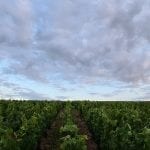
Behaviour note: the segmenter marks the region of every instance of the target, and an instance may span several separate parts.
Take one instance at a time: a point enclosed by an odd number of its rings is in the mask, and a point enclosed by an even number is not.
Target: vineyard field
[[[74,101],[68,101],[64,102],[58,101],[26,101],[4,100],[0,100],[0,150],[121,150],[150,150],[150,102],[118,102]]]

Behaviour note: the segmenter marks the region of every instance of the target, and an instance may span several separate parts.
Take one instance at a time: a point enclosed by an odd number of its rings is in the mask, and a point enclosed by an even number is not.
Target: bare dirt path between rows
[[[73,111],[73,116],[75,123],[78,127],[80,132],[80,134],[85,135],[87,135],[88,139],[86,143],[87,145],[87,150],[98,150],[98,146],[97,145],[94,141],[92,135],[89,130],[86,124],[86,123],[81,116],[79,112],[80,111],[74,110]]]
[[[63,124],[63,119],[62,114],[63,116],[63,110],[61,110],[58,114],[56,118],[49,129],[46,129],[46,131],[42,138],[40,139],[36,150],[60,150],[60,131],[59,133],[60,128]]]
[[[49,129],[46,129],[45,133],[44,134],[39,141],[38,145],[36,150],[60,150],[60,138],[61,138],[59,130],[63,124],[63,110],[61,110],[59,114],[58,114],[56,118]],[[85,135],[87,135],[88,139],[86,143],[87,143],[87,150],[98,150],[97,146],[92,137],[92,135],[88,129],[88,128],[85,122],[80,115],[80,114],[77,110],[73,110],[73,117],[76,125],[78,126],[80,134]]]

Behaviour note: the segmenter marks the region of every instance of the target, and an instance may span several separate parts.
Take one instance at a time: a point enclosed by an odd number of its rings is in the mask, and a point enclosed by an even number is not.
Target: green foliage
[[[5,150],[31,150],[35,149],[36,144],[41,134],[43,129],[46,128],[55,117],[61,105],[59,103],[55,102],[36,102],[28,101],[24,102],[14,101],[0,101],[0,149]]]
[[[70,135],[72,137],[77,135],[79,130],[78,127],[74,124],[65,124],[65,126],[61,127],[60,130],[61,135],[64,136]]]
[[[63,144],[62,142],[60,149],[63,150],[87,150],[87,147],[85,141],[87,140],[87,136],[83,135],[77,135],[73,137],[70,136],[72,135],[68,135],[64,137],[60,140],[63,140]]]
[[[66,105],[64,112],[65,119],[66,121],[64,125],[60,129],[60,131],[62,138],[60,139],[61,141],[60,149],[63,150],[87,150],[86,142],[87,138],[87,136],[85,135],[79,135],[79,130],[77,126],[77,125],[74,124],[73,118],[71,113],[71,109],[72,109],[71,103],[68,102]]]
[[[42,133],[42,130],[46,128],[54,119],[57,114],[59,109],[66,103],[63,115],[64,125],[60,129],[61,137],[61,149],[64,150],[77,150],[85,150],[87,137],[84,135],[80,135],[78,127],[75,125],[73,117],[71,112],[73,107],[79,110],[87,123],[88,127],[92,132],[96,141],[101,149],[114,150],[134,150],[138,149],[143,150],[150,150],[150,102],[133,102],[135,103],[126,102],[68,102],[61,104],[58,102],[53,102],[19,101],[0,101],[0,150],[34,150],[39,138]]]
[[[18,145],[19,139],[17,139],[17,136],[15,132],[12,131],[14,130],[8,128],[8,129],[3,130],[5,129],[0,129],[0,136],[1,134],[0,138],[1,136],[0,141],[0,148],[3,150],[12,150],[10,149],[16,150],[20,150],[20,149]]]
[[[89,128],[93,133],[98,144],[101,149],[120,150],[120,149],[125,150],[136,150],[134,149],[146,150],[150,149],[150,103],[146,102],[141,103],[117,102],[78,102],[74,104],[77,109],[80,110],[81,113],[87,122]]]

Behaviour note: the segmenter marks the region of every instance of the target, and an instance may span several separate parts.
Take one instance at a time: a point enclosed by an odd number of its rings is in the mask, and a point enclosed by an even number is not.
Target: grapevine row
[[[28,102],[8,101],[10,102],[4,101],[0,101],[0,149],[5,150],[12,150],[10,149],[17,150],[32,150],[36,148],[36,145],[40,136],[45,128],[50,125],[50,124],[57,114],[61,106],[58,102]]]
[[[97,142],[99,146],[99,148],[103,149],[120,150],[120,149],[125,150],[129,149],[130,150],[138,149],[142,150],[146,150],[150,149],[150,104],[145,102],[141,103],[114,102],[81,102],[77,102],[79,103],[75,103],[76,108],[81,112],[88,125],[90,130],[93,132],[95,139]]]

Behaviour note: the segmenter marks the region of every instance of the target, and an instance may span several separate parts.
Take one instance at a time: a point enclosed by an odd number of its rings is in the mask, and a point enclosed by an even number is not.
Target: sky
[[[150,10],[150,0],[91,0],[15,0],[0,0],[0,98],[23,99],[37,99],[42,100],[46,99],[73,100],[144,100],[150,100]]]

